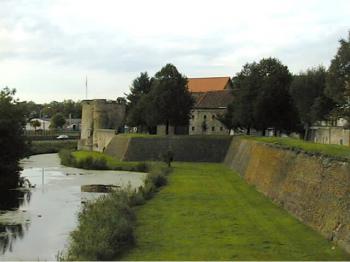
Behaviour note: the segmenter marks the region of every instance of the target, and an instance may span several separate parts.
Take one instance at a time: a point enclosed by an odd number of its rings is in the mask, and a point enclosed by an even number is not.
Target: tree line
[[[328,69],[322,66],[315,67],[295,75],[291,73],[286,65],[276,58],[265,58],[257,62],[247,63],[232,79],[233,84],[232,93],[234,97],[233,102],[228,105],[227,113],[217,118],[229,129],[243,130],[249,134],[252,129],[265,133],[268,128],[274,128],[275,134],[296,132],[303,134],[307,139],[309,127],[317,121],[333,119],[341,117],[350,120],[350,31],[347,39],[340,40],[340,46]],[[127,101],[127,125],[138,127],[138,131],[143,132],[155,133],[155,126],[161,124],[168,125],[187,125],[192,107],[194,102],[187,88],[187,78],[179,72],[174,65],[168,64],[152,77],[148,76],[147,72],[142,73],[132,82],[130,93],[126,95]]]
[[[328,69],[321,66],[309,69],[296,75],[292,75],[286,66],[281,63],[278,59],[274,58],[263,59],[258,62],[248,63],[243,66],[242,70],[233,77],[233,91],[234,100],[228,107],[227,113],[221,118],[222,122],[230,129],[243,129],[249,134],[251,129],[255,129],[264,133],[267,128],[272,128],[278,133],[289,133],[293,132],[304,133],[304,137],[307,138],[309,127],[317,121],[323,120],[336,119],[341,117],[350,120],[350,32],[347,40],[340,40],[340,46],[336,54],[332,60]]]

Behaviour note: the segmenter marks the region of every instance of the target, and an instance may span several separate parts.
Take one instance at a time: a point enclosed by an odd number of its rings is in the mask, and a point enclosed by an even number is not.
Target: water
[[[77,214],[81,208],[82,202],[98,197],[99,193],[91,193],[81,192],[80,185],[93,184],[111,184],[123,187],[130,186],[136,188],[142,185],[144,177],[142,173],[118,171],[99,171],[85,170],[60,166],[57,154],[45,154],[31,157],[22,161],[21,165],[23,166],[22,176],[26,176],[35,187],[29,191],[9,191],[0,193],[0,260],[55,260],[58,252],[64,250],[68,244],[69,234],[77,225]]]

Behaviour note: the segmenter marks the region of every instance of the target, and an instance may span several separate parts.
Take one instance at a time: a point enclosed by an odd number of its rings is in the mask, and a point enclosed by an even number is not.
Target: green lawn
[[[349,260],[350,256],[337,247],[332,248],[334,245],[326,240],[320,235],[295,219],[282,209],[276,206],[269,200],[249,186],[236,174],[221,164],[174,163],[174,172],[170,174],[169,184],[165,187],[152,199],[144,205],[137,208],[136,246],[120,259],[125,260]]]
[[[76,152],[72,152],[72,154],[78,162],[89,157],[91,157],[95,159],[102,158],[106,159],[107,169],[112,170],[135,170],[140,164],[140,162],[126,161],[121,161],[111,156],[107,155],[103,153],[92,151],[74,151]]]
[[[300,149],[307,152],[316,153],[332,157],[344,159],[350,159],[350,147],[346,146],[326,144],[323,144],[306,141],[299,139],[288,138],[276,137],[258,137],[242,136],[243,140],[244,139],[254,140],[260,142],[277,144],[284,147],[289,148]]]

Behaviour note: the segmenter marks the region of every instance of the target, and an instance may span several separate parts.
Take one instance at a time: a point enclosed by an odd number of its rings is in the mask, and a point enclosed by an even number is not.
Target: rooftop
[[[203,78],[188,78],[188,87],[190,92],[202,92],[215,91],[224,90],[228,85],[231,81],[230,77],[207,77]]]
[[[195,103],[194,108],[227,108],[228,104],[232,103],[233,97],[231,90],[225,89],[227,90],[213,91],[203,93],[199,95],[195,96]]]

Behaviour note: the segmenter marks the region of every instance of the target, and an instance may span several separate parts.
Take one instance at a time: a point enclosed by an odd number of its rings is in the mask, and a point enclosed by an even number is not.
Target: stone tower
[[[97,99],[93,100],[82,100],[82,113],[81,134],[81,138],[78,144],[78,150],[86,150],[103,151],[113,136],[120,131],[124,127],[125,111],[126,107],[125,102],[121,101],[111,101],[104,99]]]

